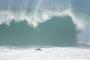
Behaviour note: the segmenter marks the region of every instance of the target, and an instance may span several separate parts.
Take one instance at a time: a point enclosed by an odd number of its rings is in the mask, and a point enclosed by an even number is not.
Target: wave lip
[[[36,27],[41,23],[47,21],[47,20],[52,18],[54,16],[61,16],[59,17],[63,16],[67,16],[67,15],[71,17],[73,21],[73,22],[77,27],[77,29],[82,29],[85,25],[85,23],[81,20],[83,19],[78,19],[71,10],[67,9],[68,10],[59,10],[55,9],[57,10],[43,10],[37,11],[37,13],[32,12],[27,14],[28,13],[23,12],[25,11],[19,12],[5,11],[1,11],[0,14],[0,24],[5,24],[10,25],[10,22],[13,20],[17,21],[15,22],[25,21],[23,20],[27,21],[28,25],[35,27]]]

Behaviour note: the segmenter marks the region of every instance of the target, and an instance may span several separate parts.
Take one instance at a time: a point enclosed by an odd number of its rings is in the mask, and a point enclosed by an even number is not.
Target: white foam
[[[0,48],[0,60],[89,60],[90,58],[90,50],[88,49],[73,48],[59,48],[61,47],[56,48],[52,47],[54,48],[42,48],[42,51],[36,51],[35,48],[28,48],[18,49],[14,48],[16,49],[12,48],[14,49],[10,48]]]
[[[71,17],[74,23],[77,27],[77,29],[82,29],[85,25],[83,22],[83,20],[79,18],[79,19],[75,16],[71,10],[68,9],[63,11],[59,10],[44,10],[43,12],[43,10],[39,12],[35,13],[31,13],[27,14],[24,12],[23,11],[19,12],[5,11],[0,11],[0,24],[5,24],[9,25],[12,20],[16,20],[14,21],[18,22],[26,20],[28,23],[28,25],[30,25],[34,27],[35,27],[39,26],[37,25],[44,22],[50,19],[54,16],[61,16],[59,17],[63,16],[67,16],[67,15]]]
[[[79,33],[81,34],[78,34],[77,38],[78,36],[78,43],[88,45],[90,46],[90,26],[89,28],[90,24],[88,23],[84,29]]]
[[[68,11],[69,13],[68,12],[69,16],[72,16],[70,17],[74,20],[73,21],[77,28],[77,30],[80,30],[84,28],[86,24],[84,20],[81,18],[76,17],[72,11]]]

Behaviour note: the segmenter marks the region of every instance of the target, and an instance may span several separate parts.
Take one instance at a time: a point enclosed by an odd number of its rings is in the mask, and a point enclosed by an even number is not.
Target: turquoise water
[[[11,26],[7,26],[4,24],[0,26],[0,45],[5,46],[75,46],[77,41],[76,40],[76,34],[77,32],[75,28],[76,28],[72,21],[72,19],[68,16],[64,16],[66,17],[52,17],[51,20],[49,20],[45,22],[40,24],[37,28],[33,28],[27,25],[27,22],[24,21],[19,23],[15,23],[13,20],[10,25]]]
[[[46,1],[42,0],[0,0],[0,33],[0,46],[23,46],[21,47],[28,46],[49,46],[66,47],[73,47],[77,46],[86,45],[86,46],[90,44],[90,38],[87,38],[90,36],[89,21],[90,11],[89,4],[90,6],[89,0],[84,1],[78,0],[45,0]],[[80,26],[83,28],[78,29],[76,28],[79,26]],[[85,22],[84,23],[81,24],[80,20],[81,21]],[[82,26],[85,25],[83,24],[86,23],[85,27]],[[67,10],[69,12],[64,12]],[[59,14],[60,12],[61,14],[61,15]],[[6,3],[7,1],[7,5]]]

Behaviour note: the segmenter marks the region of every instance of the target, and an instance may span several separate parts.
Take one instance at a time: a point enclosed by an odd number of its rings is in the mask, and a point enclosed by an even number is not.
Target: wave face
[[[77,42],[76,39],[76,32],[77,32],[75,28],[76,28],[72,21],[71,17],[67,16],[59,17],[56,16],[55,18],[55,16],[53,17],[47,21],[39,24],[40,25],[35,28],[31,27],[28,25],[27,26],[27,22],[23,21],[25,22],[15,23],[13,22],[15,21],[12,21],[10,26],[7,26],[4,24],[0,26],[1,31],[0,34],[1,32],[0,36],[1,40],[2,43],[0,45],[9,45],[14,46],[12,45],[23,46],[27,45],[34,46],[75,46],[76,42]]]
[[[80,46],[84,45],[86,46],[90,44],[90,38],[88,38],[88,40],[86,35],[90,36],[89,31],[90,30],[89,26],[90,24],[88,23],[90,18],[89,19],[90,11],[89,13],[90,8],[88,6],[90,5],[89,0],[85,1],[71,0],[38,0],[0,0],[0,45],[3,46],[70,46]],[[84,6],[85,8],[82,7]]]

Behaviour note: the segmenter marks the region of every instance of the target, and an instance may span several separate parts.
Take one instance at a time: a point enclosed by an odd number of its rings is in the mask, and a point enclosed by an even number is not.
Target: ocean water
[[[0,0],[0,59],[3,60],[30,60],[42,60],[43,56],[45,59],[43,60],[60,60],[60,59],[64,60],[64,59],[66,55],[67,58],[65,60],[89,60],[90,50],[89,52],[90,42],[90,19],[89,21],[90,17],[90,1],[88,0],[83,1],[81,0]],[[37,53],[37,51],[33,50],[36,48],[44,48],[42,49],[46,51],[41,51]],[[54,54],[56,54],[56,56],[53,57],[53,53]],[[37,57],[35,58],[30,58],[33,56]],[[32,55],[29,54],[28,52],[32,53]],[[51,53],[50,51],[52,51],[52,55]],[[62,53],[62,51],[64,52],[66,53]],[[10,53],[10,55],[8,54],[6,53]],[[30,57],[28,56],[30,55]],[[51,58],[52,56],[53,58]],[[82,49],[83,48],[85,49]],[[51,54],[51,57],[50,56]],[[67,56],[68,55],[70,56]]]

